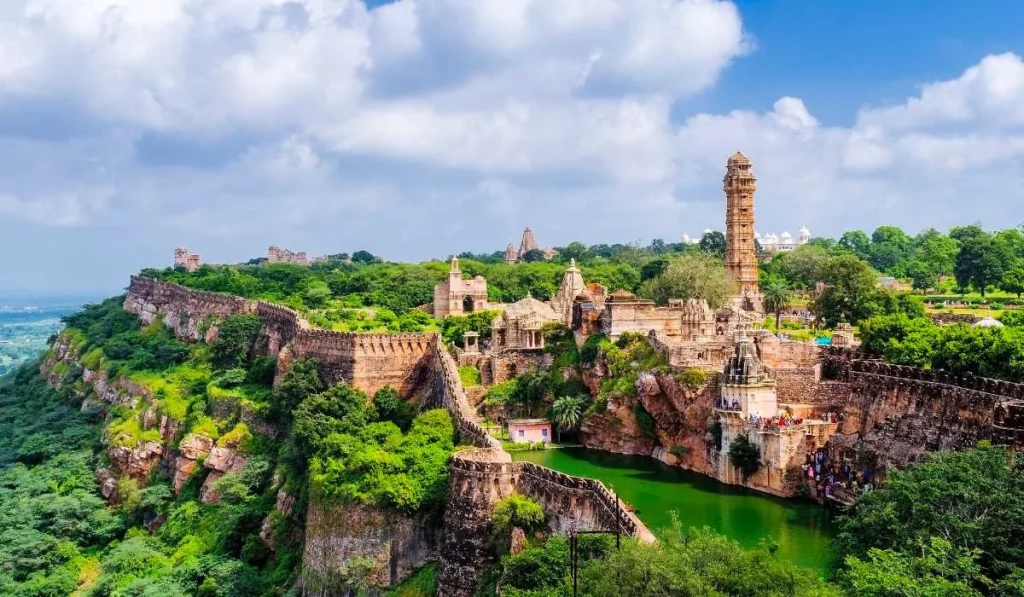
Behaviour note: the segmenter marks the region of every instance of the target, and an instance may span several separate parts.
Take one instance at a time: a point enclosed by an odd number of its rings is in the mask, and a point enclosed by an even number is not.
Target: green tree
[[[864,231],[856,230],[843,233],[838,242],[838,246],[852,253],[862,259],[868,259],[871,240]]]
[[[589,256],[589,251],[586,245],[577,241],[575,241],[570,243],[559,251],[558,259],[564,263],[567,263],[574,258],[578,263],[583,263]]]
[[[866,263],[851,255],[841,255],[830,259],[823,267],[822,278],[826,288],[810,305],[812,311],[825,325],[832,327],[843,321],[855,324],[872,314],[871,301],[874,297],[876,281],[876,274]]]
[[[729,446],[728,456],[731,464],[740,471],[745,481],[762,467],[760,451],[757,446],[750,442],[746,436],[741,435],[733,439]]]
[[[723,233],[719,231],[712,231],[704,234],[701,239],[699,245],[700,250],[705,254],[721,258],[725,255],[727,242]]]
[[[1006,270],[1003,275],[999,288],[1005,292],[1015,293],[1019,299],[1024,291],[1024,261],[1018,261],[1014,266]]]
[[[799,247],[793,251],[775,254],[769,266],[787,281],[789,286],[793,288],[813,289],[818,281],[822,279],[825,266],[831,258],[828,252],[823,248],[809,245]]]
[[[513,494],[497,502],[491,516],[492,543],[503,552],[509,544],[512,530],[517,527],[528,533],[542,529],[546,520],[545,512],[540,504],[528,497],[518,494]]]
[[[914,290],[925,290],[936,287],[938,280],[936,272],[930,264],[922,260],[914,259],[905,264],[905,273],[912,281]]]
[[[220,369],[244,368],[248,362],[252,348],[262,325],[262,318],[256,315],[246,314],[228,316],[218,327],[217,336],[212,345],[212,361]]]
[[[914,261],[924,264],[934,275],[948,275],[953,273],[954,261],[960,245],[954,238],[942,234],[933,228],[929,228],[914,238]]]
[[[557,426],[559,435],[557,440],[561,442],[560,435],[563,430],[572,431],[578,428],[581,423],[586,403],[586,398],[569,396],[564,396],[555,400],[552,405],[552,417]]]
[[[312,358],[299,358],[294,360],[284,376],[281,382],[274,390],[271,400],[272,412],[277,419],[284,420],[290,420],[292,411],[307,397],[323,391],[325,386],[319,372],[319,366],[317,360]]]
[[[982,573],[997,582],[1017,573],[1024,559],[1024,550],[1017,539],[1024,531],[1024,470],[1017,457],[1009,455],[1004,447],[983,445],[968,451],[931,453],[921,462],[902,469],[892,470],[886,483],[863,496],[840,521],[841,530],[837,543],[840,558],[869,558],[872,549],[886,550],[909,555],[922,553],[922,546],[934,546],[932,537],[940,537],[958,550],[956,556],[978,553]]]
[[[977,550],[973,551],[955,548],[950,542],[938,537],[933,537],[907,552],[872,548],[868,552],[866,561],[851,555],[845,560],[845,569],[840,576],[840,584],[852,595],[867,597],[981,597],[982,593],[974,587],[990,585],[976,561],[980,554]]]
[[[368,423],[370,415],[366,393],[341,382],[321,393],[306,397],[294,411],[292,433],[295,444],[301,454],[309,456],[314,454],[323,440],[332,433],[353,434]]]
[[[733,288],[727,279],[724,268],[720,261],[706,255],[688,254],[673,258],[663,273],[657,277],[647,281],[641,286],[640,293],[662,305],[667,304],[669,299],[687,299],[694,298],[706,300],[712,309],[716,309],[724,305]]]
[[[971,237],[962,242],[961,248],[955,260],[954,273],[958,284],[961,289],[972,287],[984,296],[988,287],[999,283],[1002,278],[1004,270],[1004,258],[1003,253],[997,243],[988,234]]]
[[[790,306],[793,297],[792,292],[784,279],[777,277],[770,277],[761,288],[763,306],[766,312],[775,314],[776,320],[776,331],[780,330],[780,320],[782,312]]]
[[[521,255],[522,260],[528,263],[540,262],[545,260],[543,251],[539,249],[532,249],[523,253],[522,257]]]
[[[898,266],[907,260],[910,255],[912,242],[909,236],[900,228],[893,226],[880,226],[873,232],[868,252],[868,260],[871,266],[880,271],[891,273],[897,273]]]

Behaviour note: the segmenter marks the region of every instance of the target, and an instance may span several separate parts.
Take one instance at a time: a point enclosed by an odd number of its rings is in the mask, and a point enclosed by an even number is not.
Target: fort
[[[315,358],[326,383],[345,381],[369,393],[389,384],[406,397],[420,396],[425,406],[444,407],[452,414],[461,442],[475,448],[454,455],[451,467],[451,496],[441,534],[441,595],[468,596],[487,560],[482,556],[491,509],[497,501],[515,492],[532,497],[544,506],[554,531],[563,532],[573,525],[581,529],[616,531],[652,542],[653,534],[598,481],[569,476],[528,463],[513,462],[497,440],[489,436],[480,424],[480,417],[469,404],[454,359],[435,334],[353,334],[314,329],[295,311],[273,304],[195,290],[143,277],[133,277],[123,306],[146,322],[161,320],[182,339],[193,341],[216,339],[218,322],[231,315],[256,314],[263,318],[258,345],[265,354],[279,358],[278,376],[282,375],[291,359],[306,357]],[[433,552],[428,538],[414,521],[359,509],[335,508],[314,502],[309,505],[311,523],[306,551],[309,596],[331,585],[331,575],[353,554],[371,554],[386,571],[379,578],[387,584],[399,581]]]

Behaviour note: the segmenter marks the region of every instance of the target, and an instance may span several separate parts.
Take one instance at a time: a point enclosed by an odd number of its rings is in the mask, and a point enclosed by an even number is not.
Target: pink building
[[[549,443],[551,440],[551,423],[545,419],[518,419],[509,422],[509,434],[513,443],[534,443],[538,442]]]

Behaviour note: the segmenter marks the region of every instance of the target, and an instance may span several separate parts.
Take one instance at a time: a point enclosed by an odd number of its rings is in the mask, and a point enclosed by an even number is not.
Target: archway
[[[465,295],[462,301],[463,309],[463,313],[472,313],[474,310],[474,305],[475,305],[473,297],[469,295]]]

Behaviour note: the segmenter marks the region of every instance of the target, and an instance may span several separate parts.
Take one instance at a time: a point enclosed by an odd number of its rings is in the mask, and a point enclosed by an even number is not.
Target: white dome
[[[792,235],[788,232],[784,232],[781,236],[781,242],[785,244],[786,243],[790,243],[792,240]]]
[[[759,240],[762,238],[759,232],[755,231],[754,234],[754,238],[758,240]]]
[[[774,245],[778,243],[778,239],[776,235],[772,233],[768,233],[763,239],[762,244],[767,245]]]
[[[704,235],[709,234],[710,234],[713,232],[710,228],[706,228],[703,232]]]
[[[799,231],[800,236],[810,236],[810,232],[806,227],[802,227]]]
[[[975,323],[973,327],[992,328],[1003,328],[1005,324],[989,316]]]

